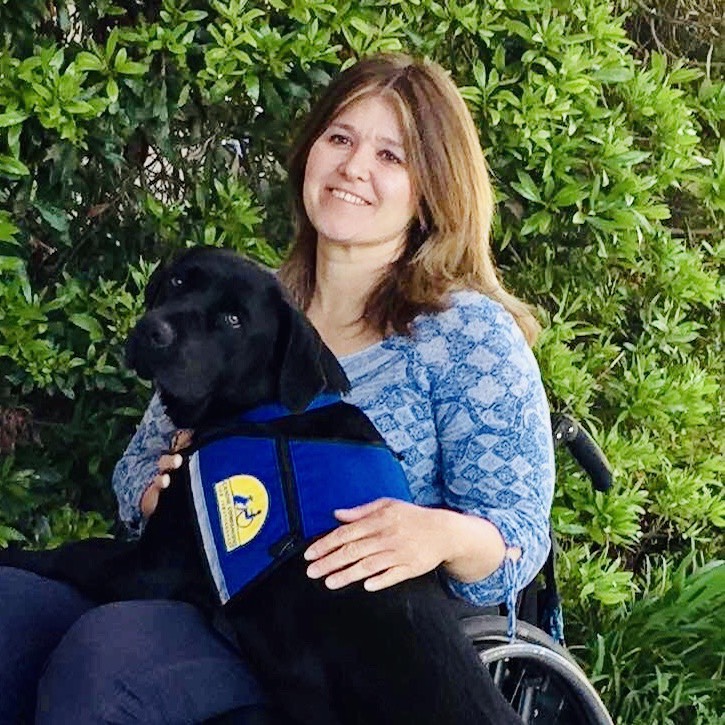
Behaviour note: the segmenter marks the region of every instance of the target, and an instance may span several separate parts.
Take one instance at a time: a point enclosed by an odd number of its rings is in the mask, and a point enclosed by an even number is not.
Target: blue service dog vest
[[[382,497],[411,501],[406,476],[391,450],[382,442],[373,442],[256,434],[250,431],[250,423],[265,422],[291,414],[279,405],[267,405],[244,414],[240,420],[245,423],[243,434],[236,434],[232,425],[230,433],[201,444],[189,457],[190,485],[199,533],[210,572],[221,604],[225,604],[252,582],[302,550],[306,541],[331,530],[340,524],[333,516],[334,509],[354,507]],[[305,412],[339,401],[339,396],[327,395],[318,396]]]

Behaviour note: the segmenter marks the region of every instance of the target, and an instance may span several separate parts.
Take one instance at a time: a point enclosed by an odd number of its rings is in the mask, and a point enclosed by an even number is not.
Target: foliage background
[[[546,324],[537,352],[553,408],[575,413],[597,437],[615,468],[616,486],[606,497],[593,491],[574,465],[562,455],[553,522],[563,541],[559,565],[571,645],[620,723],[722,723],[725,701],[719,682],[725,655],[725,568],[723,564],[723,330],[721,318],[725,167],[722,19],[715,2],[610,3],[605,0],[440,0],[232,0],[94,1],[0,0],[0,545],[44,546],[114,530],[110,475],[150,395],[122,366],[122,341],[140,311],[140,292],[156,259],[193,243],[230,246],[273,265],[290,237],[284,167],[290,136],[317,91],[338,69],[368,51],[404,49],[433,57],[451,71],[473,111],[499,192],[495,255],[510,288],[537,305]]]

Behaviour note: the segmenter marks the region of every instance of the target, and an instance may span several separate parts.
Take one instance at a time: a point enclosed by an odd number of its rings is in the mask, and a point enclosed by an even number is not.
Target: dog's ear
[[[168,268],[163,261],[160,261],[153,272],[146,286],[144,293],[144,303],[147,310],[152,308],[155,304],[161,287],[167,276]]]
[[[349,391],[350,385],[343,369],[335,356],[322,340],[313,326],[302,312],[287,302],[283,302],[287,308],[287,325],[281,327],[282,332],[287,338],[284,344],[279,376],[279,402],[294,412],[300,412],[306,409],[313,399],[322,392],[344,393]]]

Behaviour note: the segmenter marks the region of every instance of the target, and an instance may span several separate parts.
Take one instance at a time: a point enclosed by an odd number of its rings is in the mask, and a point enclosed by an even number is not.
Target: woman
[[[488,239],[494,201],[474,124],[457,89],[440,67],[399,54],[366,58],[342,74],[327,90],[305,127],[289,165],[298,233],[280,275],[331,349],[337,354],[353,386],[349,400],[363,408],[402,459],[414,504],[384,500],[337,513],[341,526],[308,548],[309,577],[320,578],[332,589],[360,580],[373,591],[439,568],[450,592],[477,604],[510,603],[542,566],[549,546],[548,522],[554,475],[548,409],[535,360],[529,348],[538,328],[528,308],[501,288],[491,258]],[[264,697],[238,656],[189,605],[171,602],[129,602],[93,608],[85,601],[61,602],[75,593],[37,578],[9,585],[15,601],[19,590],[48,601],[47,612],[63,610],[65,618],[36,650],[34,667],[15,688],[27,691],[41,661],[50,654],[39,685],[37,714],[39,722],[182,722],[201,721],[237,707],[239,723],[260,713]],[[113,477],[122,519],[137,531],[152,513],[180,457],[166,452],[174,432],[155,396]]]

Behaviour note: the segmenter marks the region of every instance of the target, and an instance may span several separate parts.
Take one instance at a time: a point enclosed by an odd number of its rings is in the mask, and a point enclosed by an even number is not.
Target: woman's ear
[[[330,349],[326,346],[313,326],[303,313],[285,300],[281,300],[281,304],[287,305],[287,325],[280,326],[280,335],[288,336],[282,345],[284,351],[279,371],[279,402],[293,412],[300,412],[306,409],[315,397],[323,392],[338,393],[347,393],[350,388],[349,382],[339,362]]]

